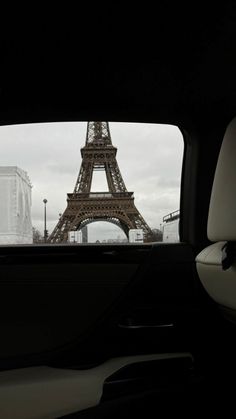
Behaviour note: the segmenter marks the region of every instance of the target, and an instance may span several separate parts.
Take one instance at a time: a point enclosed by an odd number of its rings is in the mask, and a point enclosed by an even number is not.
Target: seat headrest
[[[223,240],[230,241],[236,241],[236,118],[234,118],[228,126],[225,133],[221,148],[215,173],[211,196],[208,218],[208,230],[207,228],[208,238],[212,241],[219,241]]]

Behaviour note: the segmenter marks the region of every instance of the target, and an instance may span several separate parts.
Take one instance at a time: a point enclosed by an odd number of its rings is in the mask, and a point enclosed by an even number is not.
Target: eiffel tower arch
[[[134,204],[133,192],[128,192],[122,177],[116,158],[117,148],[113,146],[108,122],[88,122],[85,146],[81,150],[82,161],[79,173],[73,193],[67,193],[67,207],[58,222],[47,242],[54,243],[62,243],[68,241],[68,232],[78,230],[91,223],[97,221],[106,221],[114,224],[121,228],[127,237],[130,229],[142,229],[144,233],[144,240],[146,241],[152,237],[152,231]],[[105,171],[108,187],[108,192],[91,192],[91,188],[93,172],[97,170]]]

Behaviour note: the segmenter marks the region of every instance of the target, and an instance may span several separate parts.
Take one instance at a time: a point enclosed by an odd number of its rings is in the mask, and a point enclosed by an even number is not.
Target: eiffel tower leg
[[[74,193],[80,192],[82,191],[86,193],[90,191],[92,182],[93,168],[93,167],[92,163],[87,161],[83,161],[81,166],[78,178],[74,189]]]
[[[49,237],[47,241],[49,243],[58,243],[67,242],[68,240],[68,233],[71,229],[71,225],[73,222],[74,217],[72,217],[67,213],[66,209],[64,213],[61,217],[53,231]]]
[[[133,203],[132,210],[128,212],[128,216],[131,222],[134,229],[142,229],[144,234],[144,241],[152,241],[152,238],[153,234],[151,229],[139,212]]]

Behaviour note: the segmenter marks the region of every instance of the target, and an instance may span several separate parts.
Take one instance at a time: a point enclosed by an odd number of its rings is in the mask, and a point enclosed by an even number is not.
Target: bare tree
[[[152,230],[152,234],[149,236],[147,241],[150,242],[161,242],[163,239],[163,234],[161,230],[155,228],[153,229]]]
[[[32,228],[33,232],[33,243],[41,243],[43,241],[43,237],[39,230],[35,227]]]

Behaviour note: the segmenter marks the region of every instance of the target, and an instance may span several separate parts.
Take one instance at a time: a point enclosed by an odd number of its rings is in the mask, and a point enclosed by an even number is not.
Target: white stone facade
[[[181,241],[179,239],[179,219],[175,219],[175,220],[168,222],[164,223],[163,226],[163,242],[167,242],[174,243]]]
[[[9,244],[29,244],[33,242],[32,233],[31,208],[31,188],[32,188],[29,177],[25,171],[15,166],[0,166],[0,245]]]

